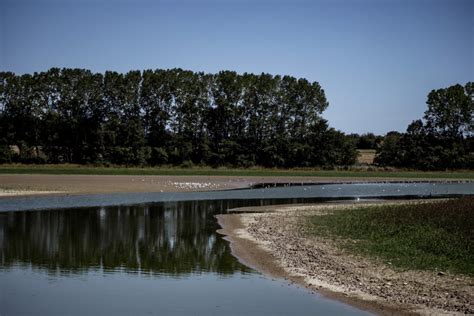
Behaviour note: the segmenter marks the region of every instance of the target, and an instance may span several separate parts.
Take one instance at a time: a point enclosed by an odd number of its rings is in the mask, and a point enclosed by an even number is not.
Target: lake
[[[234,207],[290,203],[313,202],[338,198],[360,198],[461,195],[474,193],[473,183],[461,184],[337,185],[311,186],[195,193],[162,193],[4,199],[0,203],[0,246],[0,315],[82,315],[86,314],[115,315],[300,315],[364,315],[369,313],[337,301],[331,300],[280,280],[272,280],[242,264],[231,254],[229,244],[215,231],[219,228],[214,216]]]

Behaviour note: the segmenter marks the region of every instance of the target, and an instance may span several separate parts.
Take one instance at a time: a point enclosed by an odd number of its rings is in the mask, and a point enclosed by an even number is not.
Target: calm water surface
[[[381,184],[312,186],[196,193],[161,193],[5,199],[0,201],[0,315],[199,315],[362,315],[367,313],[341,303],[327,299],[281,281],[274,281],[241,264],[231,254],[229,245],[215,230],[219,228],[214,215],[234,207],[270,204],[312,202],[327,198],[388,197],[461,195],[474,194],[474,184]]]
[[[144,205],[13,212],[0,212],[0,315],[136,315],[140,314],[177,315],[349,315],[362,315],[366,313],[344,304],[327,299],[281,281],[273,281],[238,262],[231,254],[228,242],[215,232],[219,228],[213,215],[231,207],[301,201],[297,200],[214,200],[207,201],[163,202]]]
[[[264,189],[266,188],[206,192],[150,193],[128,193],[62,196],[26,197],[0,200],[0,211],[18,211],[38,209],[68,208],[101,206],[127,205],[156,202],[163,202],[209,200],[232,200],[298,198],[334,199],[361,198],[373,198],[438,197],[474,194],[474,182],[468,183],[375,183],[315,185],[286,187]]]

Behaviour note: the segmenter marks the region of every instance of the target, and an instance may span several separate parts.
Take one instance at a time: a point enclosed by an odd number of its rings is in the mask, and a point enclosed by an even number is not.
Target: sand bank
[[[218,215],[218,221],[223,228],[218,232],[226,235],[231,244],[232,251],[242,262],[272,277],[282,278],[323,294],[379,314],[453,314],[474,313],[474,279],[464,276],[424,271],[395,271],[388,262],[377,261],[348,254],[336,247],[333,241],[307,234],[305,228],[307,216],[320,215],[335,207],[354,207],[354,204],[332,204],[284,206],[253,208],[257,213],[249,213],[249,209],[236,211],[247,211],[240,214]]]
[[[0,197],[12,196],[46,194],[90,194],[144,192],[174,192],[220,190],[247,187],[254,181],[237,177],[182,176],[145,176],[101,175],[22,175],[18,174],[9,175],[0,175]]]

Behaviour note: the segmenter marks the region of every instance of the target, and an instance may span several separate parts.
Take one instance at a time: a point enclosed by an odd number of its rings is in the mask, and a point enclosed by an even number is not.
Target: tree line
[[[341,132],[329,127],[321,115],[328,106],[324,91],[318,83],[289,76],[272,75],[264,73],[259,75],[226,71],[210,74],[179,69],[134,71],[123,73],[114,72],[94,73],[89,70],[53,68],[45,72],[19,75],[9,72],[0,72],[0,162],[57,163],[140,165],[227,165],[245,167],[256,165],[268,167],[298,167],[348,165],[355,163],[356,157],[355,142]]]
[[[416,120],[409,124],[405,133],[391,132],[386,135],[377,150],[377,154],[375,158],[375,163],[382,166],[390,166],[428,170],[459,169],[474,169],[474,83],[470,82],[463,86],[458,84],[445,88],[433,90],[427,96],[427,108],[422,119]]]
[[[210,74],[179,69],[131,71],[124,74],[112,71],[97,73],[82,69],[53,68],[45,72],[19,75],[9,72],[0,72],[0,162],[104,164],[131,165],[197,165],[251,167],[255,165],[281,168],[352,165],[356,162],[357,154],[356,149],[376,149],[375,165],[429,170],[440,169],[474,168],[474,133],[473,112],[474,86],[473,82],[430,91],[427,101],[428,108],[423,118],[412,122],[405,133],[391,132],[382,137],[372,133],[347,135],[330,127],[321,115],[328,106],[324,91],[318,83],[295,77],[264,74],[238,74],[232,71],[222,71],[216,74]]]

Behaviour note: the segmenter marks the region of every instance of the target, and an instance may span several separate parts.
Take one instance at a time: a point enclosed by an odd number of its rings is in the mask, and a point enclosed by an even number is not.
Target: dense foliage
[[[355,163],[356,154],[354,143],[342,133],[330,128],[321,115],[328,105],[324,92],[318,83],[287,76],[258,75],[225,71],[214,74],[198,73],[179,69],[134,71],[123,74],[115,72],[93,73],[89,70],[53,68],[46,72],[18,75],[8,72],[0,72],[0,163],[10,161],[48,163],[108,163],[130,165],[192,164],[245,166],[288,167],[347,165]]]
[[[349,134],[348,137],[354,141],[356,145],[357,150],[358,149],[362,149],[366,150],[371,149],[377,149],[383,141],[383,136],[372,134],[374,133],[367,133],[359,135],[360,134],[352,133],[354,134]]]
[[[386,135],[382,144],[379,148],[375,162],[380,165],[386,166],[405,167],[425,170],[465,168],[474,169],[474,83],[467,83],[464,87],[458,84],[444,89],[433,90],[429,93],[427,101],[428,108],[425,113],[423,120],[413,121],[408,127],[406,133],[391,132]]]

